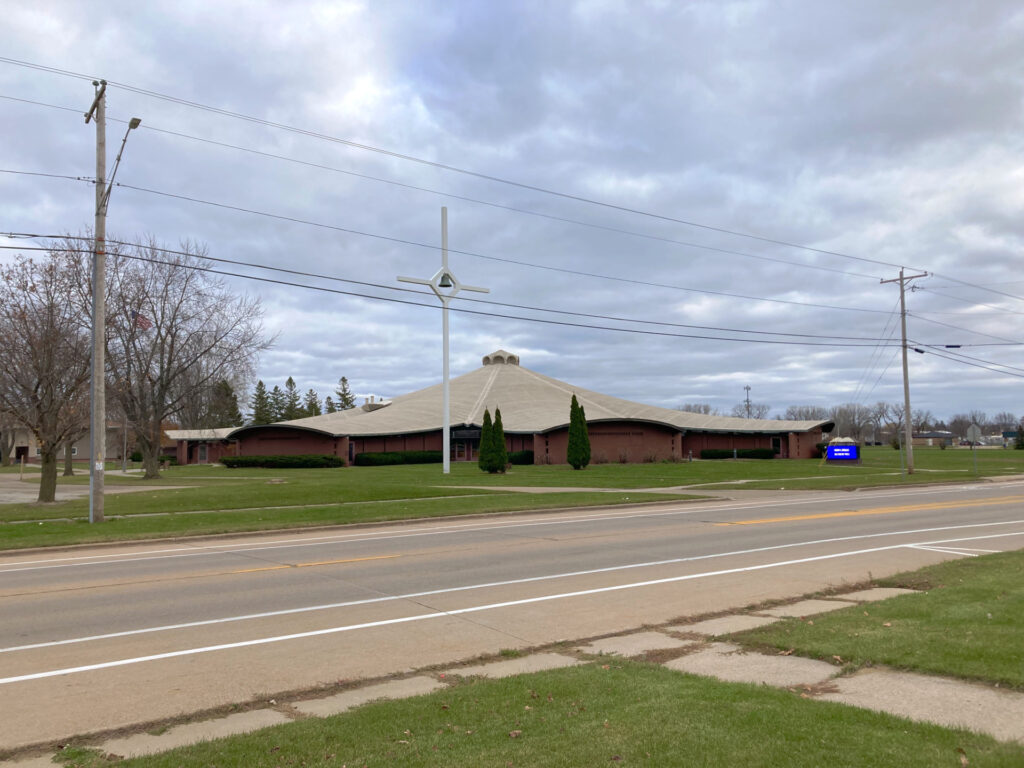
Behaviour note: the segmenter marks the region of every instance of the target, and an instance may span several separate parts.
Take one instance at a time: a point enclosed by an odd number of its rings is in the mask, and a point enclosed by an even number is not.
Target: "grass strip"
[[[955,560],[879,580],[879,584],[925,590],[919,594],[905,595],[813,617],[813,622],[791,619],[731,636],[735,640],[751,645],[793,650],[799,655],[830,660],[836,654],[844,661],[857,666],[882,664],[896,668],[989,682],[1017,689],[1024,688],[1024,552],[1016,551]]]
[[[135,515],[108,520],[101,525],[90,525],[85,518],[70,521],[61,519],[29,523],[13,523],[0,526],[0,550],[102,542],[301,528],[315,526],[394,521],[422,518],[454,517],[472,514],[598,506],[691,499],[696,497],[679,494],[648,494],[631,492],[583,492],[535,494],[505,493],[478,494],[422,499],[400,499],[278,509],[266,508],[179,513],[154,516]],[[108,506],[106,514],[115,514]]]
[[[759,686],[727,683],[685,675],[649,663],[617,661],[497,680],[471,680],[444,691],[403,701],[373,703],[328,719],[310,719],[120,763],[128,768],[331,766],[444,766],[448,768],[491,766],[544,766],[548,768],[613,765],[730,767],[748,766],[860,768],[907,766],[959,765],[961,749],[972,767],[1019,766],[1024,749],[983,736],[831,703],[805,700],[790,692]],[[92,768],[110,764],[80,752],[65,765]]]

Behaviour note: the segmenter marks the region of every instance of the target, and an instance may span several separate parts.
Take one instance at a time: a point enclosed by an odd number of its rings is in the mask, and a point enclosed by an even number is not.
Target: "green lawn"
[[[761,686],[724,683],[677,673],[652,664],[617,660],[609,664],[598,664],[497,680],[471,680],[450,689],[403,701],[373,703],[331,718],[310,719],[121,763],[127,768],[330,766],[444,766],[448,768],[519,766],[553,768],[614,765],[637,766],[698,766],[730,768],[746,766],[855,768],[960,765],[960,749],[974,766],[1020,766],[1024,751],[1020,746],[1001,744],[987,737],[835,704],[805,700],[793,693]],[[80,751],[68,765],[96,768],[110,764]]]
[[[797,654],[831,660],[834,654],[853,665],[882,664],[898,668],[992,682],[1024,690],[1024,550],[946,562],[917,571],[880,580],[883,585],[908,587],[928,591],[815,616],[812,624],[795,618],[732,636],[742,643],[794,650]]]
[[[601,464],[577,472],[565,465],[514,466],[503,476],[480,472],[474,464],[454,463],[448,476],[442,475],[439,465],[426,465],[308,470],[227,469],[219,466],[171,467],[156,481],[108,473],[105,484],[112,490],[125,485],[146,490],[124,494],[109,493],[105,500],[106,515],[132,517],[92,527],[81,524],[88,518],[88,500],[83,498],[50,505],[0,504],[0,549],[113,540],[352,523],[490,512],[691,498],[705,489],[745,488],[828,489],[944,481],[962,481],[974,477],[970,450],[917,449],[917,473],[909,477],[899,473],[899,455],[889,447],[867,448],[863,466],[829,466],[818,460],[726,460],[685,463]],[[979,474],[989,476],[1024,473],[1024,451],[994,449],[977,452]],[[518,494],[503,489],[512,486],[581,489],[576,493]],[[641,495],[637,489],[685,487],[681,495]],[[89,476],[81,471],[74,478],[58,478],[62,485],[87,485]],[[587,488],[620,489],[620,493],[594,494]],[[18,523],[25,520],[46,521],[43,525]],[[37,484],[36,477],[26,478],[25,483]]]

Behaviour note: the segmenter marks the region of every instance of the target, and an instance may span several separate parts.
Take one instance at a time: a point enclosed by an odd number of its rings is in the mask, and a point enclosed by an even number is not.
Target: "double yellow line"
[[[873,508],[869,509],[847,510],[840,512],[778,517],[715,523],[716,526],[727,526],[752,525],[860,516],[892,514],[906,512],[937,510],[971,507],[998,506],[1024,502],[1024,496],[1013,496],[995,499],[969,500]]]

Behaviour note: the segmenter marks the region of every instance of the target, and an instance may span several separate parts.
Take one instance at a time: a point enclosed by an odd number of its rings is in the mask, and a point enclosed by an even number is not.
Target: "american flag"
[[[136,327],[144,331],[150,329],[153,325],[152,321],[142,314],[132,310],[131,317]]]

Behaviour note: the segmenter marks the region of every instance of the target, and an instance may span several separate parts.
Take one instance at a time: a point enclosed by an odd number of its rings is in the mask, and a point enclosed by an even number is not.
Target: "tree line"
[[[789,420],[830,420],[836,424],[833,434],[851,437],[858,440],[870,440],[880,442],[890,438],[905,421],[905,408],[903,403],[888,403],[880,401],[872,405],[850,403],[828,407],[813,405],[791,405],[773,418]],[[971,424],[978,424],[984,434],[995,434],[1005,431],[1017,431],[1022,421],[1013,412],[1003,411],[989,417],[984,411],[974,410],[954,414],[946,420],[939,419],[928,409],[912,409],[910,421],[914,432],[947,431],[960,439],[965,439]],[[707,403],[683,403],[678,410],[706,415],[725,415]],[[751,418],[768,419],[771,409],[770,405],[751,403]],[[731,409],[730,416],[745,417],[747,404],[742,402]]]
[[[158,475],[163,427],[172,419],[200,424],[239,416],[235,390],[243,388],[254,372],[260,353],[273,343],[263,330],[263,310],[259,299],[233,293],[219,277],[202,269],[205,247],[187,240],[171,253],[149,237],[129,246],[108,242],[106,266],[105,378],[109,421],[126,424],[142,457],[146,478]],[[8,460],[15,428],[27,428],[37,440],[41,465],[40,502],[55,499],[57,454],[88,434],[90,417],[91,339],[91,239],[70,237],[47,244],[48,251],[33,259],[18,253],[11,264],[0,267],[0,412],[0,453]]]
[[[346,377],[341,377],[332,396],[328,395],[322,402],[317,391],[311,388],[303,395],[299,391],[294,379],[289,375],[283,388],[275,384],[269,392],[263,380],[257,381],[250,404],[251,410],[247,424],[258,425],[292,420],[353,409],[356,405],[355,398]]]

